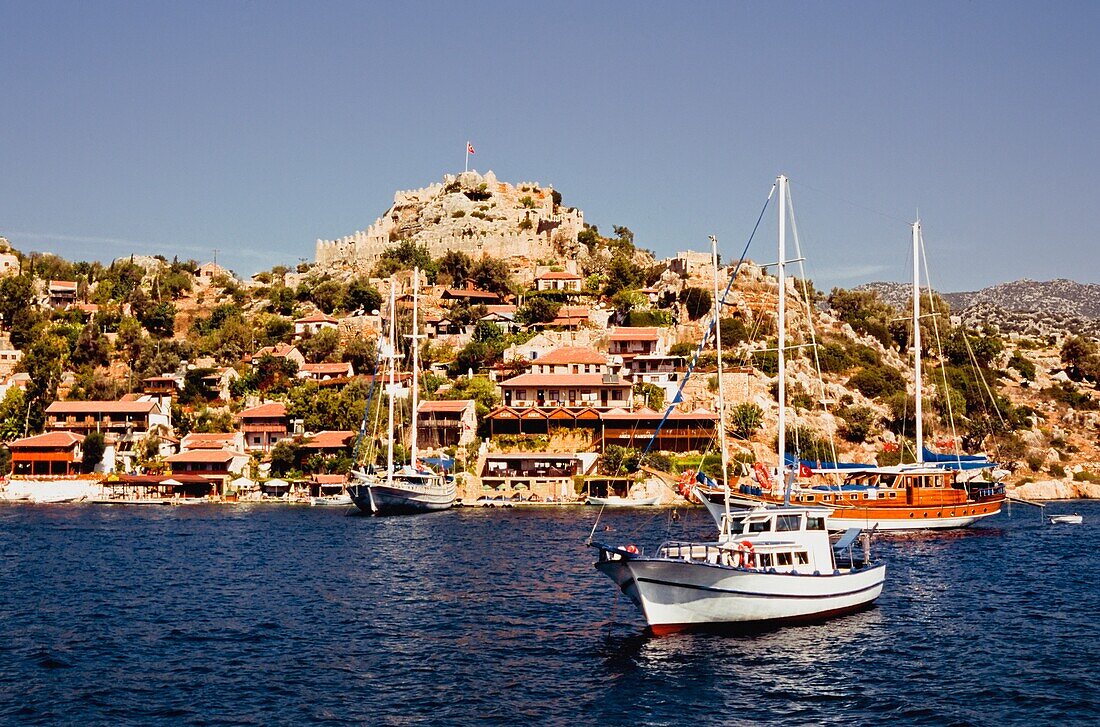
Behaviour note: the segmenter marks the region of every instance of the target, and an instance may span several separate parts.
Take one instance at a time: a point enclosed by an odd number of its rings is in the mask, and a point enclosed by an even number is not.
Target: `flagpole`
[[[464,171],[468,173],[468,165],[469,155],[470,143],[468,140],[465,149],[465,167]]]

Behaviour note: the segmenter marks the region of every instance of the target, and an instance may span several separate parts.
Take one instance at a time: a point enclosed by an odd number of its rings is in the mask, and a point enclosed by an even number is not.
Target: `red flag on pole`
[[[467,153],[470,154],[475,154],[475,150],[470,142],[467,142]]]
[[[804,463],[800,463],[798,472],[800,477],[808,478],[813,476],[813,470]]]

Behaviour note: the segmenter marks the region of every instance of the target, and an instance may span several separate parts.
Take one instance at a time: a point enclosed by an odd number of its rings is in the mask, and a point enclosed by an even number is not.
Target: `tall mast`
[[[712,251],[715,318],[714,318],[717,361],[718,391],[718,430],[721,455],[723,484],[725,491],[725,513],[727,523],[730,515],[729,462],[726,435],[724,379],[724,369],[720,327],[722,308],[719,286],[719,266],[716,236],[710,236]]]
[[[418,392],[418,313],[419,267],[413,271],[413,297],[412,332],[410,336],[412,351],[412,393],[411,397],[412,413],[412,421],[410,437],[410,463],[415,469],[417,460],[417,413],[419,397]]]
[[[395,336],[396,321],[395,310],[395,297],[396,280],[392,275],[390,281],[389,340],[389,383],[387,439],[387,484],[392,485],[393,479],[394,401],[395,389],[395,371],[396,359]]]
[[[922,366],[921,355],[922,351],[920,323],[920,252],[921,224],[919,220],[912,224],[913,284],[913,309],[912,313],[915,392],[915,460],[917,464],[923,464],[922,380]]]
[[[781,485],[785,486],[786,478],[785,455],[786,451],[785,412],[786,391],[785,378],[785,354],[786,344],[785,321],[785,273],[786,239],[786,207],[788,179],[781,174],[777,180],[779,186],[778,229],[778,260],[777,267],[778,289],[778,341],[777,345],[778,363],[778,443],[777,448],[778,454],[777,477]]]

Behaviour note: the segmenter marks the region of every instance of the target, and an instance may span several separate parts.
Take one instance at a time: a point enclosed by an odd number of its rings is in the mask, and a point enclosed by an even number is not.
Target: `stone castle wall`
[[[345,266],[362,269],[372,268],[383,252],[397,240],[408,239],[427,247],[434,257],[453,249],[476,258],[485,255],[502,258],[522,257],[530,259],[554,258],[559,248],[575,247],[578,233],[584,228],[583,213],[578,210],[553,205],[552,189],[530,182],[513,185],[498,181],[491,171],[483,176],[475,172],[444,176],[443,181],[420,189],[397,192],[391,207],[368,228],[334,240],[316,240],[316,263],[322,267]]]

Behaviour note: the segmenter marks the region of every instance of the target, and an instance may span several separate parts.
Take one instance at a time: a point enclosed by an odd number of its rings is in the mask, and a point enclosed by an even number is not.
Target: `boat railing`
[[[658,550],[658,556],[667,558],[690,561],[702,561],[710,563],[718,563],[723,550],[716,544],[696,543],[677,541],[665,541]]]

